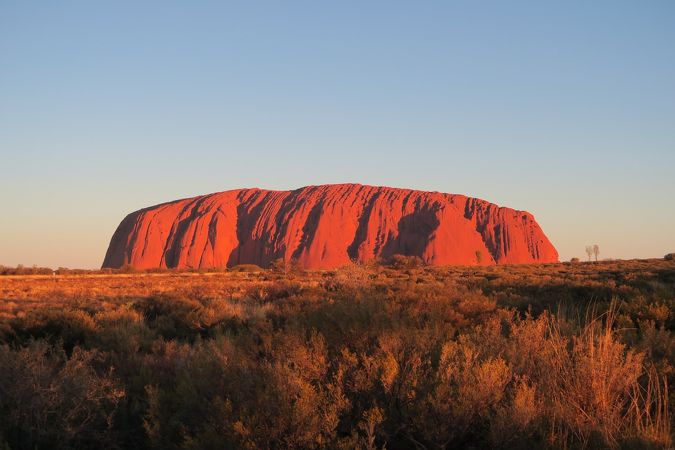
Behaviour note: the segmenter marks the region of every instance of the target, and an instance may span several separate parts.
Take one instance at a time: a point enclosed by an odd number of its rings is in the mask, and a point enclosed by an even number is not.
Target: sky
[[[242,187],[290,189],[307,185],[350,182],[465,194],[532,213],[564,259],[583,257],[586,244],[599,244],[601,258],[658,258],[675,249],[675,1],[391,1],[177,1],[53,2],[0,0],[0,265],[100,268],[111,235],[126,213],[161,202]]]

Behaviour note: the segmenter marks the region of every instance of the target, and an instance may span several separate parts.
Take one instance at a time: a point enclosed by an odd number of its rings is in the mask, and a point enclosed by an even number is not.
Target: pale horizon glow
[[[99,2],[71,1],[54,3],[10,2],[0,3],[0,184],[3,214],[0,220],[0,265],[99,268],[116,225],[130,212],[166,201],[237,188],[293,189],[316,184],[357,183],[463,194],[532,213],[565,261],[575,256],[585,260],[584,246],[598,243],[601,258],[653,258],[675,250],[675,2],[657,0],[649,2],[570,2],[552,5],[534,1],[498,2],[262,2]]]

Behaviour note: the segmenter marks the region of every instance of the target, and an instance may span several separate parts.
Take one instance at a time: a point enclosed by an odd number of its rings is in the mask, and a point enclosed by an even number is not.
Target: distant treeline
[[[18,265],[15,267],[9,267],[0,265],[0,275],[50,275],[53,273],[53,269],[46,267],[40,267],[36,266],[26,267],[22,265]]]
[[[266,270],[277,272],[298,272],[302,270],[296,260],[285,261],[281,258],[272,262],[267,269],[254,264],[241,264],[230,267],[192,268],[151,268],[141,269],[128,264],[116,269],[111,268],[93,269],[73,269],[62,267],[55,269],[47,267],[40,267],[35,265],[28,267],[20,264],[15,267],[11,267],[0,265],[0,275],[74,275],[97,274],[160,273],[214,273],[230,271],[235,272],[258,272]],[[393,255],[389,258],[370,262],[365,265],[372,266],[380,265],[400,269],[410,269],[424,266],[422,259],[416,256]]]
[[[267,270],[274,272],[290,273],[303,271],[296,260],[286,261],[280,258],[274,261],[266,268],[253,264],[240,264],[229,267],[191,268],[138,268],[128,264],[116,269],[111,268],[93,269],[74,269],[63,267],[55,269],[48,267],[42,267],[34,265],[28,267],[20,264],[14,267],[0,265],[0,276],[7,275],[80,275],[148,273],[210,273],[233,272],[259,272]],[[408,256],[395,254],[389,258],[375,260],[365,263],[354,263],[360,266],[371,267],[382,266],[397,269],[413,269],[420,268],[426,265],[419,256]],[[578,258],[573,258],[568,262],[562,262],[566,265],[582,263]],[[663,259],[669,261],[675,259],[675,253],[667,253]],[[620,259],[605,259],[604,262],[621,261]]]
[[[225,268],[195,269],[172,269],[168,268],[144,269],[138,269],[131,266],[124,266],[118,269],[107,268],[97,269],[75,269],[60,267],[55,269],[48,267],[18,265],[14,267],[0,265],[0,276],[23,275],[83,275],[145,273],[197,272],[201,273],[208,272],[221,272],[229,270],[234,271],[262,271],[263,269],[257,266],[249,265],[241,265],[244,266],[254,266],[252,267],[234,267],[229,269]]]

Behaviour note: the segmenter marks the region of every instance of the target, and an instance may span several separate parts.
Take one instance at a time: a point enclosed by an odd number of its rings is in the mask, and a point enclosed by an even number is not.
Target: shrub
[[[394,254],[388,259],[387,264],[395,269],[411,269],[418,268],[424,266],[424,261],[418,256],[409,256],[398,254]]]
[[[0,347],[0,409],[4,418],[0,423],[0,429],[10,447],[14,449],[55,448],[111,448],[116,446],[117,437],[114,431],[114,417],[117,407],[125,392],[115,384],[110,373],[97,374],[94,368],[99,358],[98,352],[75,348],[69,357],[57,347],[50,346],[44,342],[35,342],[27,347],[16,351],[5,345]]]
[[[93,318],[87,313],[81,310],[75,309],[55,310],[48,309],[31,311],[25,316],[13,320],[11,324],[14,340],[18,343],[23,343],[31,339],[44,339],[52,343],[60,342],[67,352],[71,352],[75,346],[81,346],[97,332],[97,326]]]
[[[130,264],[126,264],[122,265],[118,270],[117,268],[117,273],[126,274],[131,274],[139,272],[139,269]]]
[[[151,329],[156,330],[158,334],[167,339],[179,338],[186,339],[192,339],[202,333],[209,324],[204,319],[204,307],[201,302],[177,295],[161,294],[135,302],[135,307],[143,316],[145,321]]]
[[[262,268],[254,264],[239,264],[229,268],[230,271],[235,272],[247,272],[252,273],[265,271]]]

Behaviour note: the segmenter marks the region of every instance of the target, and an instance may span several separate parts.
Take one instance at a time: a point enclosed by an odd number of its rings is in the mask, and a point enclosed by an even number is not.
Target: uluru
[[[396,255],[417,256],[430,265],[484,265],[558,262],[558,253],[530,213],[496,205],[487,201],[462,195],[355,184],[310,186],[288,191],[265,190],[256,188],[232,190],[164,203],[131,213],[124,218],[113,235],[103,263],[104,268],[117,268],[127,265],[142,269],[155,268],[222,268],[247,263],[265,267],[277,259],[296,260],[300,266],[310,269],[327,269]]]

